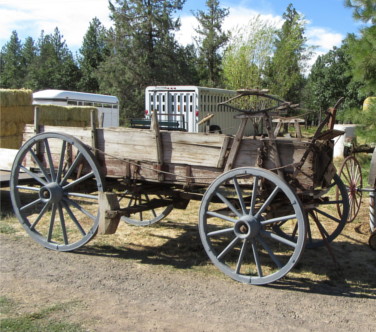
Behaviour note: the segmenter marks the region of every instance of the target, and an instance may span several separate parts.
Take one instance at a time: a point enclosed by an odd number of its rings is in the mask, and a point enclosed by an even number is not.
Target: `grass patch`
[[[0,299],[0,311],[2,318],[0,321],[0,330],[3,332],[9,331],[20,332],[65,332],[82,332],[87,330],[77,324],[66,321],[63,314],[73,306],[78,304],[75,302],[71,302],[58,304],[47,307],[35,312],[22,314],[18,314],[19,308],[18,304],[12,300],[2,296]]]

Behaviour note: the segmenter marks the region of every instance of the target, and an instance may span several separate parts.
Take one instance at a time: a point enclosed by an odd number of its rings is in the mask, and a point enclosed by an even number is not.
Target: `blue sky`
[[[89,22],[97,16],[105,27],[111,26],[107,0],[0,0],[0,48],[8,41],[13,30],[17,31],[19,38],[23,41],[28,35],[37,41],[42,29],[47,34],[52,33],[54,29],[58,27],[68,46],[73,52],[77,51],[88,28]],[[293,4],[297,11],[304,15],[307,21],[306,32],[308,39],[308,44],[318,46],[316,55],[326,53],[334,46],[339,46],[348,33],[356,33],[361,26],[352,17],[352,10],[343,6],[344,0],[244,0],[237,1],[233,0],[221,0],[221,6],[230,9],[230,14],[223,25],[225,29],[232,29],[236,26],[246,25],[253,16],[260,15],[264,19],[279,25],[282,21],[282,16],[289,3]],[[192,11],[205,8],[205,1],[187,0],[182,11],[177,14],[181,17],[182,26],[181,30],[177,35],[178,40],[183,44],[191,42],[194,34],[193,27],[197,26],[197,20],[192,16]]]

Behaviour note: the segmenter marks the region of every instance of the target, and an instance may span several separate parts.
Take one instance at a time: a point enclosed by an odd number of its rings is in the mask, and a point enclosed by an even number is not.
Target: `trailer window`
[[[68,105],[77,105],[77,101],[69,100],[67,102]]]

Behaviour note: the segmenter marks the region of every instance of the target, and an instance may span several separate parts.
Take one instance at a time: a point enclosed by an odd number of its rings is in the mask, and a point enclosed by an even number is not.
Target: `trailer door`
[[[168,100],[168,112],[170,116],[169,120],[179,122],[179,128],[185,128],[189,132],[197,132],[196,125],[196,103],[197,97],[195,91],[169,91]]]

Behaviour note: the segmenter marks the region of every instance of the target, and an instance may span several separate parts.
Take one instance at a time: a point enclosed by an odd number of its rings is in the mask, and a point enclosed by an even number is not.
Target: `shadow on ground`
[[[360,240],[348,232],[339,237],[331,244],[337,263],[335,263],[325,247],[314,249],[306,249],[301,260],[288,275],[277,282],[265,287],[336,296],[340,296],[376,299],[376,252],[369,248],[366,241]],[[203,248],[199,237],[197,225],[180,223],[170,220],[165,220],[149,228],[159,228],[159,232],[151,232],[147,235],[165,240],[162,246],[142,245],[135,243],[125,243],[121,245],[115,245],[111,243],[111,236],[105,241],[94,241],[75,251],[74,254],[98,256],[137,261],[143,264],[170,266],[177,269],[183,270],[195,267],[206,266],[211,264]],[[1,218],[12,216],[13,214],[8,191],[1,190]],[[173,228],[177,233],[170,233]],[[168,236],[160,234],[173,234]],[[217,270],[213,265],[213,270]]]

